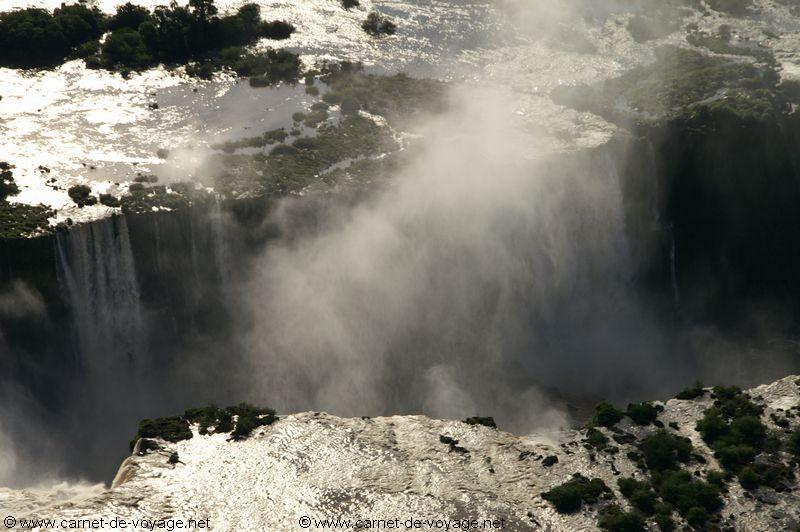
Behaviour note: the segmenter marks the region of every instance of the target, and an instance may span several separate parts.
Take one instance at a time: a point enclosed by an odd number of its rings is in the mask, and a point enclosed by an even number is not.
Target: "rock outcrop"
[[[655,478],[684,470],[692,476],[687,482],[716,486],[721,505],[703,524],[695,523],[694,530],[738,530],[750,532],[796,529],[800,520],[800,486],[796,478],[798,457],[789,443],[800,435],[800,378],[793,376],[743,392],[726,388],[689,390],[679,399],[649,403],[654,408],[632,409],[619,421],[607,412],[595,418],[595,427],[518,436],[485,425],[412,416],[343,419],[320,412],[284,416],[270,425],[258,427],[246,439],[235,441],[227,434],[192,427],[193,437],[176,442],[139,439],[131,456],[123,463],[112,488],[97,496],[37,510],[39,517],[155,519],[207,519],[213,530],[292,530],[320,528],[319,520],[351,520],[343,529],[354,529],[359,519],[394,520],[420,519],[422,529],[438,529],[465,520],[490,521],[506,530],[537,530],[560,531],[605,530],[659,530],[656,518],[630,509],[641,504],[618,482],[625,477],[656,484]],[[727,467],[707,442],[709,433],[697,430],[698,423],[715,404],[725,411],[733,397],[738,409],[753,404],[769,437],[781,443],[752,457],[751,464],[782,465],[785,475],[770,485],[748,486],[743,473],[720,475]],[[589,479],[604,487],[594,502],[578,502],[579,511],[558,513],[552,489],[574,479]],[[686,457],[679,451],[653,454],[642,442],[664,432],[675,441],[690,443]],[[677,529],[688,524],[677,501],[670,517]],[[621,524],[607,518],[618,508],[622,515],[640,518]],[[655,492],[656,506],[666,504],[658,498],[671,498],[663,487]]]

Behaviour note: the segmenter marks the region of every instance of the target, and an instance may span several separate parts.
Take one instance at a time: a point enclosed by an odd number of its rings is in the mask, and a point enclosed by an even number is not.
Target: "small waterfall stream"
[[[120,360],[133,361],[142,355],[145,350],[145,327],[141,309],[140,294],[126,220],[121,215],[109,219],[74,227],[67,231],[59,231],[56,236],[56,257],[58,281],[72,315],[75,346],[82,362],[88,370],[111,366]]]

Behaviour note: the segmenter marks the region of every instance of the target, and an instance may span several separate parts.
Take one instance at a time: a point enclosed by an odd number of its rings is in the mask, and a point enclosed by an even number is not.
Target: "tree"
[[[152,20],[150,12],[144,7],[128,2],[117,7],[116,13],[109,22],[109,28],[113,30],[124,28],[129,28],[134,30],[138,30],[141,24]]]
[[[133,68],[145,67],[149,65],[153,62],[153,58],[148,52],[147,48],[143,39],[139,32],[129,28],[124,27],[110,33],[107,37],[102,47],[101,54],[104,63],[109,66],[121,65]]]

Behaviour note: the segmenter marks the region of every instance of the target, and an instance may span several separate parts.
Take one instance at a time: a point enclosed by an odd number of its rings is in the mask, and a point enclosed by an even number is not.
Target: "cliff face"
[[[344,419],[317,412],[285,416],[268,426],[258,428],[245,440],[233,441],[228,433],[200,435],[196,424],[191,438],[172,443],[159,439],[140,439],[121,467],[112,488],[96,496],[33,511],[29,497],[26,513],[47,517],[79,518],[98,517],[209,519],[213,530],[259,529],[281,531],[300,530],[300,518],[351,520],[350,530],[358,519],[430,519],[451,520],[482,519],[501,520],[505,530],[575,531],[604,529],[609,530],[658,530],[653,517],[627,529],[601,521],[612,506],[631,508],[618,480],[625,478],[649,481],[669,471],[652,462],[643,442],[662,431],[691,443],[691,455],[679,467],[698,483],[719,483],[720,507],[694,530],[738,530],[750,532],[795,529],[800,522],[800,487],[797,480],[797,457],[784,447],[757,455],[753,464],[781,463],[792,471],[776,484],[745,489],[742,474],[721,480],[713,477],[725,467],[695,427],[710,407],[725,400],[725,390],[694,390],[699,398],[652,403],[659,411],[654,425],[638,425],[626,417],[611,427],[594,428],[608,439],[601,447],[590,429],[516,436],[491,427],[416,416]],[[790,377],[745,392],[739,400],[751,401],[761,410],[760,421],[780,439],[800,427],[800,378]],[[607,492],[572,513],[558,513],[548,490],[576,478],[576,474],[607,486]],[[678,526],[687,523],[677,498],[670,517]],[[14,493],[0,494],[14,505]],[[662,489],[660,497],[671,499],[670,491]],[[644,451],[646,466],[636,454]]]

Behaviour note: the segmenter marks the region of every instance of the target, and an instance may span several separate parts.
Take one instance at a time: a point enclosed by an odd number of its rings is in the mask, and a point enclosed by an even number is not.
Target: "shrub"
[[[250,435],[253,430],[258,427],[272,424],[278,419],[275,415],[275,411],[270,409],[259,408],[246,403],[240,403],[239,405],[226,408],[230,413],[237,416],[236,425],[232,433],[231,439],[236,440],[240,440],[245,438]]]
[[[344,9],[348,10],[352,8],[359,7],[360,5],[360,1],[358,0],[341,0],[342,5]]]
[[[13,166],[6,162],[0,162],[0,202],[5,201],[9,196],[13,196],[19,193],[19,189],[14,179],[12,170]]]
[[[623,417],[623,413],[618,410],[612,405],[606,402],[600,402],[595,408],[595,412],[591,422],[591,424],[596,426],[611,427],[617,424]]]
[[[572,479],[563,484],[559,485],[546,492],[542,493],[542,498],[552,504],[557,512],[564,514],[574,513],[580,510],[583,504],[592,504],[598,501],[601,496],[610,496],[612,492],[601,479],[589,479],[579,474],[575,474]]]
[[[295,31],[295,27],[288,22],[275,20],[271,22],[263,22],[260,27],[260,35],[263,37],[275,40],[279,40],[288,39]]]
[[[798,458],[800,458],[800,428],[797,428],[790,436],[787,442],[787,450]]]
[[[662,429],[653,434],[648,436],[641,441],[639,445],[639,450],[643,453],[645,463],[651,470],[658,471],[662,471],[676,468],[678,462],[688,462],[691,456],[692,446],[691,441],[687,438],[673,435],[668,433]]]
[[[665,473],[660,480],[659,494],[664,501],[673,505],[685,518],[692,508],[701,507],[708,513],[714,513],[722,507],[722,501],[719,495],[720,491],[717,486],[694,478],[688,471],[671,471]]]
[[[370,35],[376,37],[387,35],[393,35],[396,33],[397,25],[387,18],[383,17],[377,12],[371,12],[362,24],[362,29]]]
[[[178,415],[172,417],[160,418],[153,420],[148,419],[142,420],[139,424],[138,431],[136,437],[132,442],[131,449],[137,438],[159,438],[172,443],[191,438],[192,434],[187,421]]]
[[[497,426],[493,418],[494,417],[471,417],[464,420],[464,423],[471,425],[478,425],[485,426],[491,428],[497,428]]]
[[[672,517],[672,507],[666,503],[656,503],[654,520],[656,524],[661,532],[672,532],[677,528]]]
[[[89,200],[91,192],[90,186],[82,185],[76,185],[68,188],[68,194],[71,199],[80,207],[89,204]]]
[[[126,27],[123,27],[109,34],[102,46],[101,51],[101,58],[106,65],[110,67],[117,66],[124,66],[132,68],[143,68],[151,65],[154,61],[147,48],[143,39],[139,32]]]
[[[651,424],[657,419],[658,414],[658,410],[653,404],[646,402],[635,404],[629,404],[627,409],[626,414],[635,424],[645,426]]]
[[[120,207],[120,203],[119,199],[112,195],[108,194],[100,194],[99,200],[101,204],[106,206],[115,208]]]
[[[695,528],[699,528],[705,525],[708,520],[708,512],[702,507],[697,506],[691,508],[687,513],[685,517],[688,524]]]
[[[646,515],[652,515],[655,511],[655,506],[658,495],[654,492],[650,483],[637,481],[632,478],[623,478],[618,480],[620,491],[631,503],[632,506]]]
[[[619,506],[610,506],[602,515],[599,521],[599,525],[600,529],[608,532],[643,532],[646,530],[644,517],[636,511],[626,512],[622,510]]]
[[[586,441],[589,445],[599,450],[601,450],[605,448],[609,442],[609,439],[599,430],[595,428],[589,428],[586,435],[587,437]]]
[[[676,398],[680,400],[692,400],[703,396],[706,392],[704,388],[702,383],[698,381],[691,388],[687,388],[683,390],[676,395]]]

